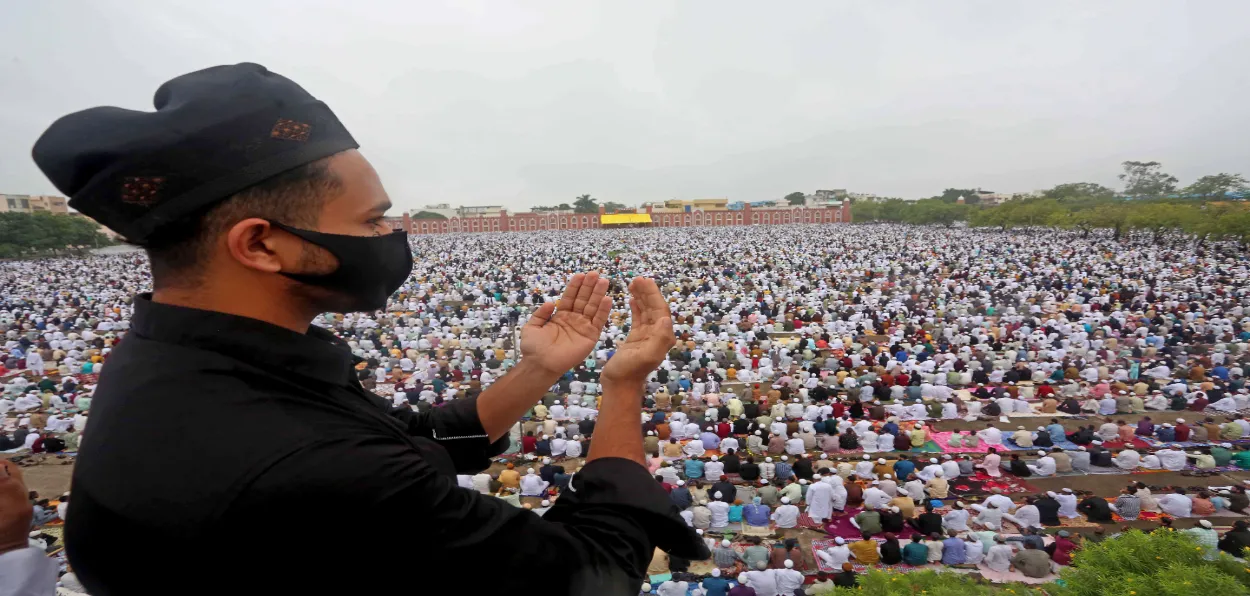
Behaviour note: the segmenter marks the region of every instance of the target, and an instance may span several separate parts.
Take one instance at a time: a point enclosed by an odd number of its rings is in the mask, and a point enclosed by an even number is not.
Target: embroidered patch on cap
[[[307,141],[310,135],[312,125],[287,119],[279,119],[271,131],[271,138],[296,141]]]
[[[124,177],[122,183],[121,200],[126,203],[141,205],[151,205],[157,201],[161,189],[165,181],[165,177]]]

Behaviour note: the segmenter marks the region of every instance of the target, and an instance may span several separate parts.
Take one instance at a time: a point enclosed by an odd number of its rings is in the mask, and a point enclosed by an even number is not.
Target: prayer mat
[[[905,564],[887,565],[874,565],[870,566],[862,564],[852,559],[851,563],[857,573],[863,573],[872,568],[893,573],[906,573],[931,569],[938,570],[939,566],[927,566],[914,567]],[[816,563],[818,571],[830,573],[840,572],[842,569],[834,569],[830,567],[815,553],[836,546],[835,539],[812,540],[812,556]],[[900,538],[900,544],[905,545],[905,541]],[[878,542],[884,542],[884,539],[878,539]]]
[[[798,518],[796,527],[819,531],[824,531],[824,524],[813,520],[807,512],[802,512]]]
[[[1019,477],[1006,473],[997,477],[988,476],[983,470],[979,470],[973,477],[962,476],[950,482],[950,490],[960,496],[987,496],[993,493],[993,489],[998,488],[1003,494],[1024,493],[1034,493],[1041,492],[1037,488],[1029,484]]]
[[[931,453],[941,453],[943,450],[941,446],[934,440],[930,440],[920,447],[914,447],[909,450],[910,452]]]
[[[1095,475],[1125,475],[1130,473],[1129,471],[1121,469],[1117,467],[1111,467],[1091,466],[1088,474]]]
[[[1082,515],[1076,518],[1072,518],[1060,517],[1060,527],[1071,528],[1090,528],[1101,527],[1102,524],[1090,521]]]
[[[986,453],[988,448],[984,443],[978,442],[978,447],[952,447],[947,444],[953,432],[932,432],[933,442],[938,444],[943,452],[952,453]]]
[[[771,536],[775,533],[771,526],[763,526],[765,527],[747,525],[744,521],[742,524],[742,534],[748,536]]]
[[[395,384],[376,384],[372,392],[379,396],[393,398],[395,391]]]

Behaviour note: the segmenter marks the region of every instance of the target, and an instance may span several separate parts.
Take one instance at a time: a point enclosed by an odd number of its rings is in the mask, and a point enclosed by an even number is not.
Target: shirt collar
[[[356,360],[345,342],[323,329],[312,325],[305,335],[261,320],[219,312],[153,302],[150,293],[136,295],[132,331],[149,339],[213,351],[265,368],[288,371],[332,384],[341,385],[350,382],[352,370]]]

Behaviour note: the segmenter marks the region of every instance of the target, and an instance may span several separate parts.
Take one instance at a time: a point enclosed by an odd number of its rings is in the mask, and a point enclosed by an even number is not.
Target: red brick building
[[[752,208],[748,203],[741,210],[719,209],[691,209],[687,211],[668,209],[650,205],[636,213],[648,215],[650,221],[647,227],[692,227],[805,224],[810,223],[852,223],[852,214],[849,200],[839,205]],[[413,219],[408,214],[387,219],[395,230],[403,229],[413,234],[468,233],[512,231],[525,232],[564,229],[595,229],[612,226],[600,223],[604,212],[602,206],[598,214],[563,212],[534,212],[512,213],[502,210],[497,214],[454,217],[443,219]]]

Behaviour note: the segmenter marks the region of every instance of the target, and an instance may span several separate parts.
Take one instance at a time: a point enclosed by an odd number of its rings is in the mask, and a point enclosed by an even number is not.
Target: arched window
[[[751,223],[756,224],[760,223],[760,214],[758,213],[752,213]]]

